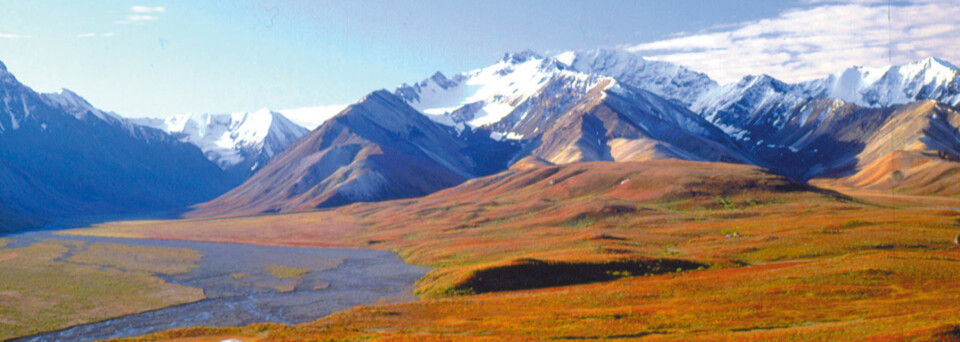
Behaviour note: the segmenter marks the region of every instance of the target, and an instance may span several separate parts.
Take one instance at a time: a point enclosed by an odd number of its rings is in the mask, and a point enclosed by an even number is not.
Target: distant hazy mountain
[[[0,231],[27,228],[54,218],[83,215],[169,210],[210,199],[236,185],[217,166],[206,159],[197,147],[182,142],[159,130],[134,124],[114,114],[101,111],[70,91],[42,95],[23,85],[0,62]]]
[[[186,114],[174,116],[164,119],[133,119],[136,123],[160,129],[169,133],[182,141],[198,146],[208,158],[221,168],[242,181],[256,170],[266,164],[268,160],[309,131],[305,128],[297,125],[279,113],[264,109],[256,112],[242,112],[227,114]]]

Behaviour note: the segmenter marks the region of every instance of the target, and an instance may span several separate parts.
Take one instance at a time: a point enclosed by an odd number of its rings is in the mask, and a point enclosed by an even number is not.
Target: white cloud
[[[154,21],[158,19],[160,14],[166,11],[165,7],[159,6],[155,7],[143,6],[132,6],[129,11],[133,14],[128,14],[124,19],[116,21],[116,24],[142,24],[146,22]]]
[[[23,36],[19,34],[7,33],[0,33],[0,39],[16,39],[23,38]]]
[[[951,61],[960,61],[960,26],[955,22],[960,15],[960,4],[950,0],[917,0],[888,6],[886,1],[870,0],[843,2],[824,0],[809,0],[810,6],[788,10],[775,17],[716,28],[710,31],[673,37],[667,39],[626,47],[653,59],[671,61],[705,72],[722,83],[735,81],[745,75],[765,73],[792,82],[821,77],[854,65],[876,66],[904,63],[932,55]]]
[[[77,35],[76,37],[79,38],[90,38],[101,37],[105,38],[112,37],[116,34],[112,32],[108,32],[99,34],[91,32],[89,33],[82,33]]]
[[[137,13],[161,13],[165,12],[165,8],[161,6],[154,7],[144,6],[131,6],[130,11]]]
[[[132,24],[141,23],[149,21],[153,21],[157,19],[157,16],[149,15],[128,15],[125,19],[115,22],[118,24]]]

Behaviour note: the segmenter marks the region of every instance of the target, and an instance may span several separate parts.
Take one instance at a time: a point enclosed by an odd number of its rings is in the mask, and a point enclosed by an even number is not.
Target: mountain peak
[[[105,112],[95,107],[82,97],[69,89],[64,88],[54,93],[43,93],[39,95],[49,104],[53,106],[58,107],[78,118],[83,118],[90,114],[103,120],[108,120],[108,118],[118,119],[117,114]]]
[[[255,111],[213,114],[209,113],[189,113],[172,116],[165,119],[136,119],[135,123],[159,129],[177,136],[181,141],[195,145],[213,162],[222,169],[232,174],[245,175],[265,164],[272,156],[281,151],[291,143],[308,132],[309,130],[294,123],[279,113],[266,108]]]
[[[79,105],[84,105],[88,106],[90,105],[88,101],[77,94],[71,90],[66,88],[62,88],[55,93],[61,98],[65,100],[70,101]]]
[[[620,48],[599,48],[591,50],[561,53],[555,57],[560,62],[568,65],[578,72],[596,74],[612,77],[625,84],[642,89],[681,103],[688,106],[694,102],[702,94],[719,86],[706,75],[669,62],[645,59],[638,53]]]
[[[411,107],[400,97],[384,89],[380,89],[370,93],[357,102],[349,106],[343,111],[339,113],[336,117],[344,118],[357,117],[364,117],[372,121],[382,125],[395,125],[404,126],[401,122],[411,117],[411,115],[421,115],[415,109]]]
[[[0,72],[7,72],[7,69],[5,65],[1,60],[0,62]]]
[[[514,64],[522,63],[534,58],[543,58],[539,54],[529,49],[513,53],[506,53],[501,59],[501,61]]]
[[[927,66],[931,66],[938,65],[952,69],[959,69],[955,65],[945,60],[933,56],[929,56],[919,61],[923,64]]]
[[[390,101],[391,98],[395,97],[394,95],[385,89],[380,89],[372,92],[368,94],[359,100],[356,104],[361,104],[369,102],[379,102]]]
[[[439,71],[438,70],[435,74],[430,77],[430,79],[443,89],[448,89],[454,87],[458,85],[458,83],[447,78],[444,74]],[[423,86],[427,86],[424,83]]]

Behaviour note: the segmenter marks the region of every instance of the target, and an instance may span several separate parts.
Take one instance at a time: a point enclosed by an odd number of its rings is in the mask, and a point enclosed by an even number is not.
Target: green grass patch
[[[203,256],[199,251],[183,248],[167,248],[101,243],[89,245],[79,250],[67,260],[76,263],[111,266],[127,271],[141,271],[150,273],[177,274],[187,273],[192,269],[198,267],[197,264]]]
[[[87,323],[183,303],[204,299],[202,289],[167,283],[143,268],[119,269],[115,263],[98,264],[96,258],[87,258],[97,252],[83,254],[84,243],[56,240],[45,240],[20,248],[0,248],[0,340],[65,328],[72,325]],[[72,248],[78,249],[77,253],[89,264],[58,260]],[[143,260],[156,260],[172,251],[164,249],[138,251],[160,253],[152,256],[142,256],[132,263],[136,264]],[[107,244],[103,250],[118,250],[130,252],[125,246]],[[187,263],[177,267],[187,267],[193,264]]]
[[[303,268],[290,266],[280,265],[271,264],[266,266],[267,271],[273,276],[280,279],[299,279],[311,271],[309,268]]]
[[[736,209],[737,207],[733,200],[725,196],[719,195],[715,196],[714,195],[714,200],[724,208],[727,209]]]
[[[598,219],[590,216],[582,216],[566,222],[562,225],[569,228],[580,229],[587,228],[592,226],[596,224]]]

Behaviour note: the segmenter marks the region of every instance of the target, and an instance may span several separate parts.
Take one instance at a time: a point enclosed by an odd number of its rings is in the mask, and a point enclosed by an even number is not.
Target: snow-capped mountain
[[[818,80],[803,83],[800,85],[805,93],[817,97],[834,98],[866,107],[889,106],[923,100],[934,100],[953,106],[960,104],[960,69],[948,62],[934,57],[929,57],[921,60],[901,65],[876,68],[853,67]]]
[[[691,109],[724,131],[760,160],[763,166],[799,179],[848,171],[860,164],[852,158],[859,154],[858,146],[878,132],[896,108],[918,101],[933,100],[949,106],[960,105],[960,81],[958,68],[947,62],[934,58],[925,59],[902,65],[877,68],[855,67],[815,80],[793,84],[783,82],[767,75],[747,76],[738,81],[715,88],[705,93],[691,105]]]
[[[671,63],[646,60],[632,52],[616,49],[599,49],[584,51],[569,51],[550,57],[545,57],[531,51],[505,54],[499,61],[491,66],[455,75],[449,79],[439,72],[431,77],[411,85],[403,84],[394,91],[412,106],[442,124],[478,127],[494,124],[510,114],[527,99],[537,93],[551,80],[558,77],[584,78],[590,75],[612,77],[622,84],[647,91],[686,106],[702,94],[718,86],[708,76]]]
[[[105,112],[93,106],[83,98],[72,91],[64,88],[55,93],[42,93],[41,96],[48,104],[59,108],[79,119],[83,119],[88,115],[92,115],[102,120],[109,121],[118,121],[122,120],[120,116],[112,112]]]
[[[724,157],[760,165],[799,179],[842,171],[854,166],[846,158],[856,155],[854,146],[841,153],[829,147],[852,146],[854,139],[839,136],[852,133],[845,125],[857,124],[865,136],[877,131],[891,111],[882,108],[902,105],[921,100],[935,100],[955,107],[960,99],[960,83],[956,66],[942,60],[930,58],[902,65],[877,68],[854,67],[820,79],[794,84],[783,82],[767,75],[748,76],[736,82],[719,86],[705,75],[666,62],[648,61],[628,51],[613,49],[598,49],[589,51],[565,52],[548,58],[529,51],[506,55],[494,65],[448,78],[439,73],[419,83],[401,86],[395,91],[412,106],[443,124],[489,131],[493,137],[518,140],[529,146],[523,149],[539,158],[553,162],[618,159],[613,154],[603,155],[604,135],[619,146],[626,146],[619,138],[632,135],[624,133],[623,127],[643,125],[612,124],[621,120],[602,120],[604,129],[621,127],[617,130],[587,134],[579,128],[573,131],[597,137],[575,139],[563,137],[573,151],[545,153],[554,138],[546,133],[565,120],[582,114],[597,103],[584,102],[588,93],[607,77],[612,80],[600,93],[623,101],[600,100],[605,103],[630,103],[631,112],[613,110],[625,118],[658,117],[686,118],[680,114],[684,106],[707,121],[706,125],[674,122],[675,128],[726,147]],[[695,159],[695,147],[679,148],[659,138],[660,151],[651,155]],[[878,116],[869,120],[837,117],[845,113]],[[594,141],[595,149],[585,148],[587,140]],[[654,136],[663,132],[638,128]],[[630,155],[651,157],[649,151]],[[623,96],[625,89],[636,89],[628,96]],[[848,108],[847,103],[861,108]],[[663,105],[672,102],[678,106]]]
[[[799,112],[806,102],[817,99],[837,99],[863,107],[880,107],[905,104],[916,101],[933,100],[952,106],[960,105],[960,69],[945,61],[932,57],[898,66],[888,66],[877,68],[853,67],[819,79],[790,85],[767,75],[747,76],[739,81],[718,87],[704,93],[689,107],[737,138],[749,140],[755,128],[768,126],[779,129],[789,118],[784,116],[791,112]],[[753,137],[754,143],[759,138]]]
[[[785,116],[792,110],[811,98],[803,94],[803,88],[798,85],[788,84],[767,75],[747,76],[737,82],[724,85],[706,92],[691,105],[691,110],[698,113],[732,137],[743,142],[756,141],[761,138],[754,137],[754,131],[769,128],[778,129],[789,120]]]
[[[414,108],[442,124],[458,126],[458,130],[462,130],[464,124],[474,127],[489,125],[497,122],[507,115],[530,96],[534,94],[556,75],[563,72],[557,66],[556,62],[542,57],[530,51],[506,55],[494,65],[465,73],[458,74],[449,79],[439,72],[427,79],[413,85],[402,85],[394,92]]]
[[[135,122],[163,130],[173,135],[182,141],[196,145],[203,151],[206,157],[228,172],[240,174],[244,178],[265,164],[268,160],[309,131],[307,129],[294,123],[279,113],[264,109],[256,112],[242,112],[223,114],[186,114],[173,116],[165,119],[136,119]]]
[[[204,157],[198,147],[180,142],[163,131],[134,124],[114,114],[101,111],[76,94],[65,90],[58,93],[41,95],[21,83],[0,62],[0,231],[16,230],[38,225],[51,219],[80,215],[95,215],[176,209],[212,198],[235,185],[225,173]]]
[[[569,51],[553,56],[556,60],[580,73],[595,74],[614,78],[621,83],[656,94],[664,98],[677,101],[685,106],[689,106],[704,93],[718,86],[716,82],[711,79],[705,74],[693,71],[679,65],[667,62],[647,60],[636,53],[621,49],[602,48],[593,50],[579,51]]]

